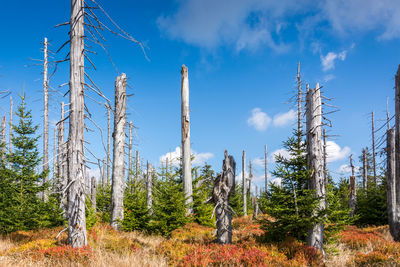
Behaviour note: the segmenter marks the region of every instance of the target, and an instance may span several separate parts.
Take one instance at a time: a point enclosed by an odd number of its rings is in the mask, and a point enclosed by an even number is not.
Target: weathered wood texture
[[[356,203],[356,186],[355,171],[355,167],[353,163],[352,154],[350,156],[350,164],[352,176],[351,174],[350,179],[350,199],[349,204],[350,212],[350,216],[353,217],[355,213]]]
[[[43,90],[44,106],[43,129],[43,163],[42,167],[43,171],[47,171],[49,168],[49,133],[48,110],[48,83],[49,85],[48,78],[48,43],[47,38],[44,38],[44,47],[43,76]],[[43,181],[45,184],[48,180],[48,174],[44,176]],[[43,195],[45,200],[47,200],[47,194],[45,191]]]
[[[9,153],[12,153],[13,149],[12,136],[13,138],[13,99],[11,95],[10,97],[10,110],[9,127]]]
[[[119,230],[121,226],[120,222],[123,218],[124,214],[123,209],[123,201],[125,178],[125,166],[124,162],[125,154],[125,137],[126,115],[126,88],[127,80],[126,75],[123,73],[116,78],[115,87],[115,104],[114,117],[113,150],[112,184],[111,207],[112,208],[111,215],[111,226],[114,228]]]
[[[372,128],[371,126],[372,134],[372,148],[373,166],[373,178],[374,184],[377,184],[376,164],[376,155],[375,138],[375,127],[374,112],[372,112]]]
[[[364,190],[368,189],[367,188],[368,176],[368,172],[367,155],[367,150],[365,149],[363,149],[362,152],[363,169],[361,170],[363,171],[362,175],[363,183],[362,185]]]
[[[138,150],[136,151],[135,164],[135,168],[136,178],[135,176],[136,181],[139,181],[140,173],[140,151]]]
[[[110,184],[110,170],[111,160],[110,156],[111,150],[111,113],[111,107],[108,105],[106,105],[107,109],[107,156],[106,165],[107,175],[106,173],[107,180],[107,184]]]
[[[300,67],[300,62],[298,62],[297,75],[298,88],[297,103],[298,108],[297,115],[298,116],[297,121],[298,125],[297,126],[297,139],[298,145],[300,145],[302,136],[302,125],[301,121],[302,113],[302,88],[301,84]]]
[[[235,187],[235,176],[236,164],[233,156],[228,155],[227,151],[225,149],[225,159],[223,160],[222,173],[217,176],[214,182],[214,185],[212,198],[215,204],[215,209],[217,232],[217,242],[220,244],[227,244],[232,243],[232,218],[231,209],[229,206],[229,199],[230,195],[234,193]]]
[[[396,162],[395,139],[395,130],[390,128],[387,132],[387,145],[386,149],[387,155],[387,209],[388,213],[389,225],[390,232],[395,241],[400,241],[400,220],[399,207],[396,201],[396,181],[397,177]]]
[[[96,211],[97,205],[96,201],[97,187],[96,182],[96,178],[92,176],[91,179],[91,201],[93,210]]]
[[[133,145],[132,140],[133,123],[131,121],[129,124],[129,135],[128,152],[128,175],[127,175],[129,183],[130,182],[132,182],[132,171],[133,173],[132,166],[132,158],[133,154],[132,153],[132,149]]]
[[[84,4],[83,0],[71,0],[70,39],[70,79],[69,84],[70,88],[69,97],[70,103],[69,124],[68,147],[67,157],[68,171],[68,207],[67,211],[68,225],[68,243],[73,247],[81,247],[87,245],[86,221],[85,214],[85,191],[84,158],[84,130],[85,126],[84,119],[84,29]]]
[[[181,118],[182,150],[182,164],[183,184],[186,200],[186,204],[188,208],[188,213],[192,213],[192,208],[191,206],[193,201],[192,194],[191,156],[190,131],[190,120],[189,97],[189,89],[188,68],[184,65],[182,65],[181,72]]]
[[[265,150],[264,153],[264,161],[265,175],[264,179],[265,177],[265,192],[267,192],[268,188],[268,158],[267,149],[267,145],[265,145],[264,150]]]
[[[396,204],[400,206],[400,64],[397,71],[397,72],[395,76],[395,160],[396,164],[395,175],[395,184]],[[400,216],[400,210],[399,212],[399,218]]]
[[[321,95],[319,84],[317,82],[316,88],[307,91],[306,106],[306,120],[307,142],[307,155],[308,167],[311,171],[311,176],[309,184],[311,190],[315,190],[316,197],[320,198],[317,209],[313,212],[317,213],[326,208],[325,195],[325,184],[323,174],[323,156],[321,134],[322,118]],[[308,245],[323,251],[323,239],[324,223],[319,223],[313,225],[309,232],[307,240]]]
[[[242,155],[242,186],[243,210],[243,215],[246,216],[247,216],[247,190],[246,173],[246,154],[245,150],[243,150]]]

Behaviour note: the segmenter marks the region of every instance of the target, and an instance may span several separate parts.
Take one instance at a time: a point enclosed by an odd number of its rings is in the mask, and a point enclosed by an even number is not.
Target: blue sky
[[[197,156],[196,162],[208,162],[219,172],[225,148],[234,156],[238,164],[237,173],[242,169],[239,165],[242,149],[247,150],[247,158],[255,161],[255,179],[262,186],[263,167],[257,165],[263,155],[264,144],[268,145],[270,153],[279,151],[295,125],[293,108],[295,103],[289,101],[296,91],[296,76],[297,62],[301,61],[301,72],[304,89],[307,82],[312,87],[319,81],[325,96],[335,98],[330,104],[340,106],[340,112],[328,115],[334,126],[328,129],[329,134],[338,136],[330,140],[330,169],[336,178],[345,167],[351,152],[357,159],[362,148],[371,144],[370,112],[375,110],[378,129],[385,117],[387,96],[389,99],[389,110],[392,115],[394,108],[394,75],[400,62],[400,6],[396,0],[303,0],[299,1],[241,0],[132,1],[126,0],[102,1],[101,5],[120,26],[146,45],[147,61],[138,45],[105,32],[107,48],[119,72],[125,72],[129,78],[128,93],[133,93],[128,102],[128,121],[133,121],[136,126],[135,150],[140,150],[142,157],[157,166],[161,156],[170,151],[175,152],[180,143],[180,68],[183,63],[189,68],[192,148]],[[41,66],[28,66],[37,63],[28,58],[42,58],[41,43],[46,36],[52,43],[51,50],[56,51],[67,38],[68,25],[55,29],[54,25],[68,21],[70,1],[44,1],[39,5],[33,1],[7,1],[2,3],[0,55],[0,90],[11,90],[14,100],[25,85],[36,124],[41,124],[42,96]],[[97,47],[92,48],[99,53],[91,58],[98,68],[90,74],[107,97],[113,100],[114,81],[117,73],[103,51]],[[52,87],[64,93],[67,87],[57,88],[68,80],[68,62],[60,65],[50,82]],[[95,132],[86,134],[91,151],[100,158],[104,157],[99,132],[91,123],[86,122]],[[87,104],[95,121],[105,130],[106,124],[105,109],[88,99]],[[59,117],[59,102],[69,100],[52,92],[50,120],[53,124]],[[8,111],[8,99],[1,99],[0,116]],[[55,57],[62,58],[67,54],[67,47]],[[383,135],[382,131],[377,133],[377,138]],[[98,167],[92,165],[94,174]]]

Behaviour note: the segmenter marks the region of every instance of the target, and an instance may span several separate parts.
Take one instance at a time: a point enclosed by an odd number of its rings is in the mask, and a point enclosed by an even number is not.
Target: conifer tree
[[[206,164],[201,170],[200,176],[194,179],[193,186],[194,184],[193,191],[193,201],[194,221],[202,225],[209,226],[214,226],[214,222],[215,220],[211,218],[213,212],[214,206],[211,202],[207,201],[210,197],[212,193],[213,186],[213,182],[215,178],[214,172],[211,168],[211,166]]]
[[[111,205],[111,185],[108,183],[104,184],[100,184],[97,190],[96,199],[97,209],[99,213],[101,220],[103,223],[107,223],[110,221]]]

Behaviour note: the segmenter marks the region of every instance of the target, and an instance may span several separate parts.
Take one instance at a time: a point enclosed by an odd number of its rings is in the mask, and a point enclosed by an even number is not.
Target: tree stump
[[[215,204],[216,223],[217,229],[217,239],[216,241],[220,244],[227,244],[232,243],[232,218],[231,209],[229,206],[229,199],[230,195],[234,193],[235,187],[235,174],[236,164],[233,156],[228,155],[227,151],[225,149],[225,158],[223,162],[222,174],[218,175],[214,182],[213,195],[212,197]]]

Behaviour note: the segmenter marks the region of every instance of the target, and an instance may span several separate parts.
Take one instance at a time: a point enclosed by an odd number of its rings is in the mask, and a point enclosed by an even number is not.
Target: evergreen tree
[[[182,180],[178,169],[174,173],[166,172],[165,176],[155,180],[153,184],[153,215],[149,224],[150,225],[150,229],[163,235],[169,236],[173,230],[183,226],[192,219],[186,215],[185,196],[183,190]]]
[[[211,166],[206,164],[201,170],[201,173],[199,177],[193,181],[193,201],[194,221],[202,225],[209,226],[214,226],[214,222],[215,220],[211,218],[214,207],[213,203],[209,201],[207,202],[211,197],[214,184],[214,178],[215,180],[214,172],[211,168]]]
[[[111,204],[111,185],[107,183],[106,185],[100,184],[98,187],[96,193],[96,204],[101,220],[101,222],[105,223],[109,223],[110,222]]]

